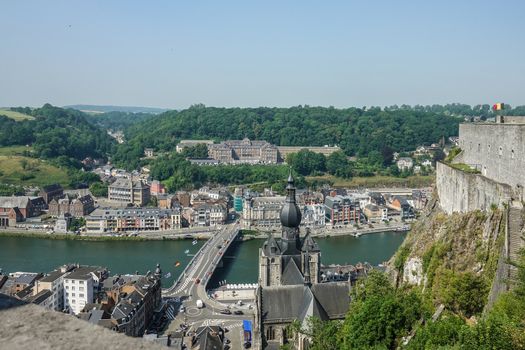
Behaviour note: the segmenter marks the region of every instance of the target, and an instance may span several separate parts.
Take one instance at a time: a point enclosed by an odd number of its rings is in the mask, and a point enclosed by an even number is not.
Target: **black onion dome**
[[[295,192],[294,181],[290,171],[288,179],[288,184],[286,188],[287,192],[287,196],[284,204],[281,210],[280,217],[281,222],[282,226],[294,228],[299,226],[301,222],[301,212],[297,204],[295,198]]]

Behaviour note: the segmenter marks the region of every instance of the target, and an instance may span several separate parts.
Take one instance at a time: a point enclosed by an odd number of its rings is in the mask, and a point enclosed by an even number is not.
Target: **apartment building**
[[[191,215],[191,220],[189,220],[193,226],[214,226],[221,225],[225,223],[227,218],[227,206],[223,204],[214,204],[202,203],[194,206]]]
[[[64,277],[68,275],[70,271],[76,268],[72,265],[64,265],[58,269],[50,272],[40,279],[36,281],[35,285],[33,289],[34,302],[40,305],[56,311],[60,311],[64,310]]]
[[[130,203],[137,206],[143,206],[149,202],[150,198],[150,187],[141,180],[133,181],[127,178],[119,178],[113,183],[108,186],[108,199],[114,201],[126,203]]]
[[[271,197],[252,197],[244,198],[244,202],[242,208],[242,222],[245,227],[258,226],[276,226],[280,225],[280,213],[286,197],[282,196],[273,196]]]
[[[324,203],[325,209],[325,215],[327,223],[333,226],[338,225],[342,225],[359,223],[360,221],[361,212],[359,204],[352,196],[345,196],[337,195],[335,196],[327,196]]]
[[[310,204],[302,206],[302,218],[301,225],[308,227],[314,228],[325,227],[325,208],[324,204]]]
[[[181,228],[181,208],[177,206],[170,209],[150,208],[133,208],[113,209],[105,208],[95,210],[90,216],[86,217],[86,227],[89,232],[97,233],[114,232],[158,231]]]
[[[84,308],[86,304],[93,303],[98,292],[102,281],[106,278],[108,273],[106,269],[98,266],[79,266],[63,278],[64,290],[64,308],[70,311],[70,313],[79,314]]]

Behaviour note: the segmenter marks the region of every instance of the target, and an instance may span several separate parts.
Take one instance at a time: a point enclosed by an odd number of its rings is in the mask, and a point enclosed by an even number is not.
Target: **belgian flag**
[[[492,108],[494,108],[492,109],[496,111],[500,110],[503,110],[504,108],[504,103],[498,103],[494,104]]]

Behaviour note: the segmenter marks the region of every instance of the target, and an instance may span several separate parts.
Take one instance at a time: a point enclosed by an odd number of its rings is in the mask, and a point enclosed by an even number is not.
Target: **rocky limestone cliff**
[[[419,219],[413,226],[405,241],[389,263],[389,270],[397,285],[407,284],[423,286],[423,291],[431,291],[435,284],[437,275],[444,271],[450,271],[454,273],[464,273],[469,272],[481,277],[485,281],[488,291],[492,285],[505,238],[506,216],[504,209],[494,209],[487,212],[477,211],[447,215],[440,207],[438,198],[434,198],[429,203]]]

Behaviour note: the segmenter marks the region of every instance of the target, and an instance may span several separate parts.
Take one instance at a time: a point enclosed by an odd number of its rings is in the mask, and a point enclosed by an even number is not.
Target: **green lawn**
[[[0,108],[0,115],[4,115],[8,117],[17,121],[25,120],[30,119],[34,119],[34,117],[21,113],[7,109],[3,108]]]
[[[325,176],[307,177],[307,180],[311,181],[316,180],[324,180],[332,182],[335,187],[355,188],[360,187],[367,187],[371,188],[378,187],[406,187],[410,188],[430,186],[435,180],[435,176],[410,176],[406,178],[401,178],[386,176],[360,177],[356,177],[349,180],[329,175],[323,175]]]
[[[19,156],[23,155],[24,151],[31,151],[32,149],[31,147],[21,146],[10,146],[6,147],[0,147],[0,156],[14,156],[18,155]]]
[[[69,183],[69,178],[66,171],[62,169],[50,164],[44,160],[27,157],[22,155],[23,150],[30,150],[30,148],[23,146],[17,146],[13,147],[0,147],[0,183],[6,183],[26,186],[27,185],[41,186],[53,183],[59,183],[65,186]]]

